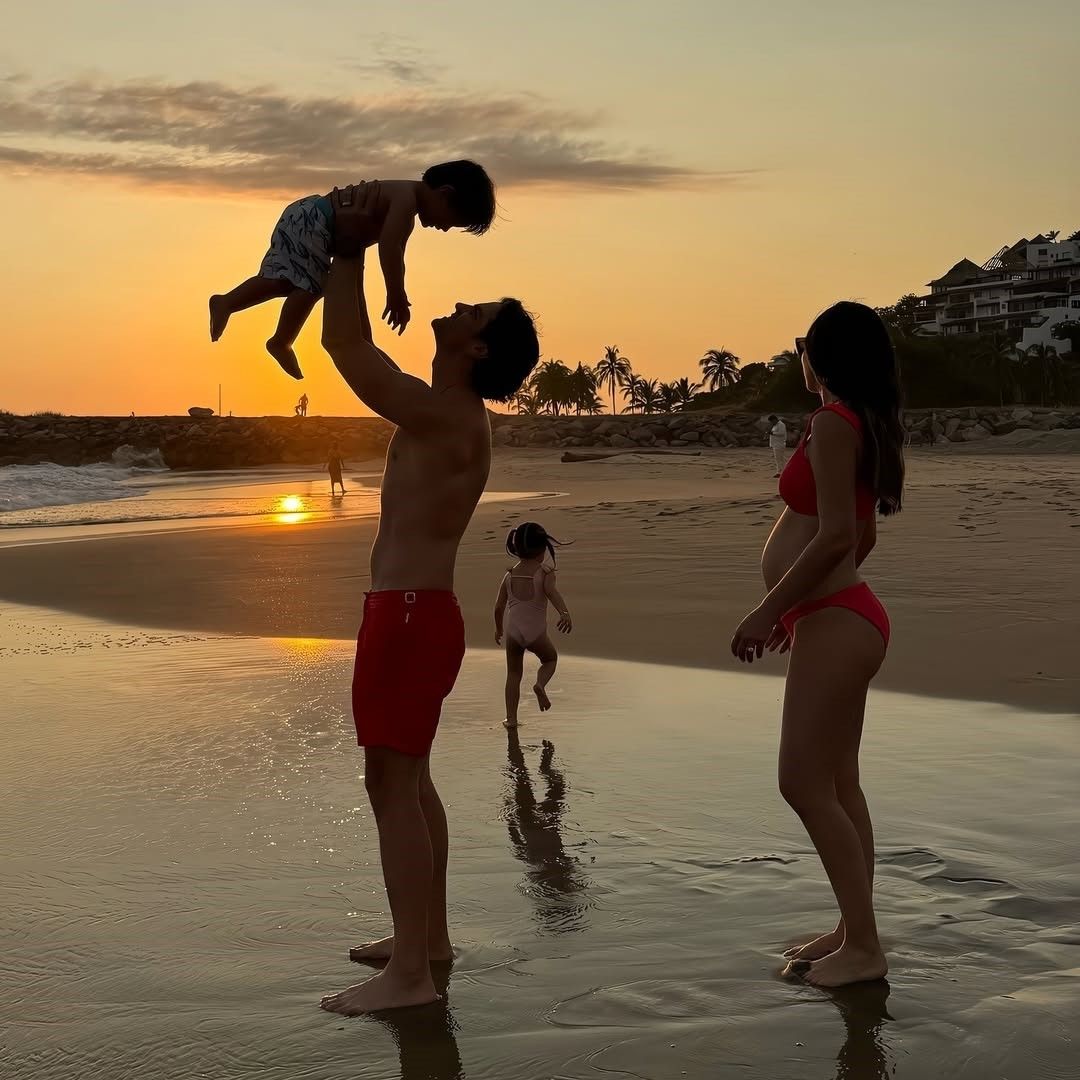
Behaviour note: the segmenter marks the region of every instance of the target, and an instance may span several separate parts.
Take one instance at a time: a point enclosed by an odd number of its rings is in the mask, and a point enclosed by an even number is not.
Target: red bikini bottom
[[[887,647],[890,639],[890,623],[888,615],[884,607],[870,588],[864,581],[830,595],[795,606],[782,616],[781,621],[789,636],[793,638],[795,625],[799,619],[829,607],[846,608],[867,619],[881,634]]]

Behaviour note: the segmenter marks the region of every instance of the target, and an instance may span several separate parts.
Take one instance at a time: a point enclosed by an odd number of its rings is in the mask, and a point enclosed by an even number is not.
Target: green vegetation
[[[579,363],[574,370],[556,359],[543,362],[514,401],[519,414],[595,415],[609,408],[612,414],[620,411],[639,414],[671,413],[688,409],[733,409],[751,411],[805,411],[811,403],[803,382],[800,359],[790,350],[776,354],[769,363],[740,364],[739,358],[727,349],[709,349],[698,361],[701,383],[686,377],[667,383],[639,375],[617,346],[605,346],[603,357],[592,367]],[[1062,344],[1056,349],[1042,344],[1020,352],[1014,337],[1004,332],[959,336],[916,336],[916,296],[908,294],[889,306],[876,309],[890,330],[900,365],[907,407],[918,408],[1027,404],[1048,406],[1080,405],[1080,322],[1065,322],[1054,328],[1053,337]]]

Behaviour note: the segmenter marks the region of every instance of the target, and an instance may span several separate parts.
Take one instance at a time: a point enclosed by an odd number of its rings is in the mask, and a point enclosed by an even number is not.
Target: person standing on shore
[[[331,495],[333,499],[335,492],[335,486],[340,486],[342,496],[346,493],[343,481],[343,471],[345,464],[341,457],[340,448],[335,444],[331,449],[328,459],[327,467],[331,482]]]
[[[770,425],[769,436],[769,446],[772,451],[776,470],[775,477],[779,478],[782,472],[786,462],[787,430],[786,425],[776,414],[769,416],[768,421]]]
[[[438,998],[432,967],[452,962],[446,907],[448,832],[445,810],[431,778],[430,754],[444,700],[453,688],[465,651],[464,624],[453,590],[458,548],[488,479],[492,444],[486,401],[509,402],[540,358],[534,322],[517,299],[457,305],[453,313],[432,322],[435,344],[431,385],[405,373],[374,344],[364,293],[363,248],[378,234],[378,182],[333,192],[340,232],[351,238],[330,267],[325,286],[323,344],[346,383],[367,407],[397,427],[387,451],[380,501],[380,520],[370,559],[371,591],[366,593],[352,686],[352,703],[358,743],[365,748],[365,782],[377,826],[383,874],[393,922],[393,935],[350,951],[353,961],[387,964],[377,976],[322,999],[321,1008],[348,1016],[430,1003]]]
[[[868,688],[884,660],[891,628],[886,610],[857,571],[876,543],[875,510],[886,516],[901,510],[904,481],[901,393],[894,351],[885,325],[871,307],[842,301],[817,317],[800,352],[807,389],[822,399],[780,479],[779,492],[786,506],[766,544],[761,563],[768,594],[735,630],[730,649],[741,662],[751,663],[767,650],[791,651],[783,710],[779,771],[780,792],[803,822],[827,873],[841,916],[836,928],[787,953],[790,973],[823,988],[882,978],[889,968],[878,935],[873,903],[874,846],[872,822],[860,784],[859,754]]]

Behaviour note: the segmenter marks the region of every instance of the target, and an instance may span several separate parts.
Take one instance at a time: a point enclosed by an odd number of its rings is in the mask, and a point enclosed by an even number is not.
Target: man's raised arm
[[[396,425],[416,430],[428,429],[437,424],[440,416],[433,393],[426,383],[402,372],[371,342],[371,328],[363,295],[363,258],[337,258],[333,261],[325,283],[323,345],[346,382],[361,401],[374,411]]]

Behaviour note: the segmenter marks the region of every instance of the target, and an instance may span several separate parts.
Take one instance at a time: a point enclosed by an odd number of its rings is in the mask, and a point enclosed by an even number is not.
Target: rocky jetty
[[[379,418],[317,417],[70,417],[51,415],[22,417],[0,412],[0,465],[42,462],[77,465],[110,460],[122,446],[148,452],[158,450],[169,468],[213,469],[280,464],[324,464],[330,447],[337,443],[346,461],[382,457],[393,428]],[[768,418],[757,414],[692,411],[671,415],[633,415],[582,417],[537,417],[491,414],[495,446],[572,449],[577,447],[640,448],[728,448],[766,445]],[[1018,408],[974,408],[910,411],[905,418],[911,446],[976,442],[1024,430],[1038,432],[1080,428],[1080,409]],[[789,444],[795,445],[806,422],[806,414],[785,413]]]
[[[133,418],[44,416],[19,417],[0,413],[0,464],[51,462],[67,465],[79,465],[111,460],[116,450],[126,446],[142,451],[160,451],[164,464],[175,469],[216,469],[278,464],[325,464],[330,446],[337,445],[346,461],[383,456],[393,428],[380,418],[262,417],[137,417]]]

